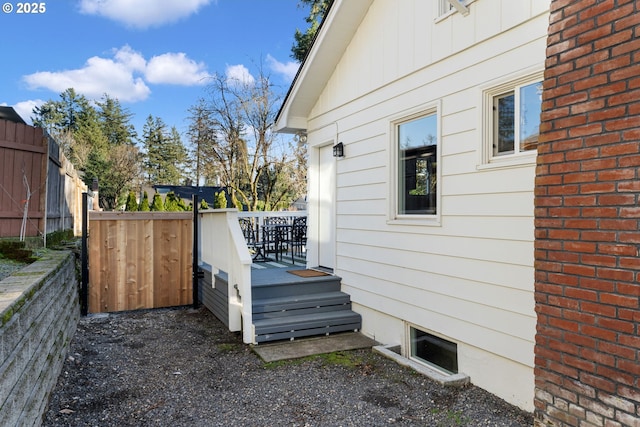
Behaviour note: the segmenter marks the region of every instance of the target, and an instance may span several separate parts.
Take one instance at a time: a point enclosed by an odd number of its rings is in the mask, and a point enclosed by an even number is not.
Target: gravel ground
[[[532,416],[476,387],[446,388],[367,349],[265,364],[238,335],[230,332],[206,309],[177,308],[123,313],[83,318],[74,337],[58,383],[50,398],[49,408],[44,418],[43,426],[342,426],[532,426]]]

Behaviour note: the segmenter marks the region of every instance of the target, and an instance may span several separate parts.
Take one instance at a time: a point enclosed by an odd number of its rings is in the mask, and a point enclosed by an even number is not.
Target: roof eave
[[[296,133],[307,132],[307,120],[313,107],[352,39],[360,23],[364,17],[373,0],[334,0],[316,36],[308,54],[305,58],[285,98],[276,118],[275,125],[276,132],[287,133]]]

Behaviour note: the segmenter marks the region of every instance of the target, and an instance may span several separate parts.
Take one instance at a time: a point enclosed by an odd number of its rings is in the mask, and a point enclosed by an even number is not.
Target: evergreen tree
[[[169,212],[176,212],[185,210],[180,206],[179,200],[181,201],[175,194],[175,193],[171,191],[169,192],[168,192],[165,198],[165,210]]]
[[[300,5],[305,5],[310,7],[309,16],[305,20],[309,26],[304,32],[297,29],[294,35],[295,42],[291,50],[292,52],[291,57],[295,59],[299,62],[303,61],[312,45],[321,22],[324,18],[332,0],[300,0]]]
[[[141,201],[138,209],[142,212],[147,212],[151,210],[150,208],[148,195],[147,191],[144,191],[142,200]]]
[[[222,190],[222,191],[215,194],[214,204],[214,208],[217,209],[223,209],[227,208],[227,201],[226,194],[224,190]]]
[[[209,205],[205,199],[202,199],[200,202],[199,210],[205,210],[209,209]]]
[[[126,212],[127,211],[138,211],[138,203],[136,199],[136,196],[134,191],[129,191],[125,207]]]
[[[181,140],[179,133],[175,127],[168,131],[165,123],[160,118],[149,115],[145,123],[143,129],[143,136],[142,143],[146,150],[145,163],[145,171],[147,175],[147,181],[151,184],[157,184],[178,185],[182,183],[184,175],[183,170],[187,157],[186,150]]]
[[[48,101],[41,106],[34,108],[33,124],[45,128],[57,140],[66,156],[77,169],[84,172],[84,182],[89,186],[96,177],[100,185],[100,205],[106,209],[113,209],[118,205],[118,201],[139,177],[139,155],[134,143],[135,131],[129,122],[131,115],[121,108],[119,102],[105,95],[102,102],[97,102],[95,107],[82,95],[78,95],[72,87],[62,92],[58,101]]]
[[[155,193],[153,198],[151,207],[151,211],[164,211],[165,209],[163,200],[159,193]]]

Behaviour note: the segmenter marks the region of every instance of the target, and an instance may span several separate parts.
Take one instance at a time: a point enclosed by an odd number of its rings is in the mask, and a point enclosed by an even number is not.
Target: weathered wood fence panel
[[[73,229],[75,235],[80,235],[81,231],[82,192],[88,192],[87,186],[83,183],[74,167],[64,156],[57,142],[40,128],[8,120],[0,119],[0,237],[18,237],[22,234],[26,237],[43,236],[54,231],[69,229]],[[98,209],[96,196],[90,202],[90,209]],[[25,215],[25,207],[28,191],[31,193]]]
[[[27,198],[27,188],[23,182],[27,181],[31,194],[28,206],[24,232],[24,236],[39,236],[44,229],[45,223],[44,213],[45,207],[47,154],[47,138],[43,133],[42,129],[6,120],[0,119],[0,237],[20,237]]]
[[[176,306],[192,304],[192,244],[193,238],[192,213],[188,212],[171,213],[167,212],[89,212],[89,299],[88,308],[90,313],[108,312]]]

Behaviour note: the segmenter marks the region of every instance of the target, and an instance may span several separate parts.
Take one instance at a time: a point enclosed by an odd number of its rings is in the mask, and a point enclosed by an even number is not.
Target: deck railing
[[[239,218],[251,218],[254,222],[254,226],[257,226],[261,228],[264,224],[267,218],[279,217],[283,217],[288,219],[289,223],[293,223],[293,219],[296,217],[302,217],[307,216],[307,211],[241,211],[237,213]]]
[[[254,343],[255,337],[252,319],[251,272],[252,260],[239,224],[238,217],[239,212],[235,209],[217,209],[213,210],[200,211],[200,253],[199,259],[203,262],[210,265],[212,269],[212,274],[216,274],[220,271],[227,273],[228,292],[229,326],[230,331],[242,331],[244,344]]]

